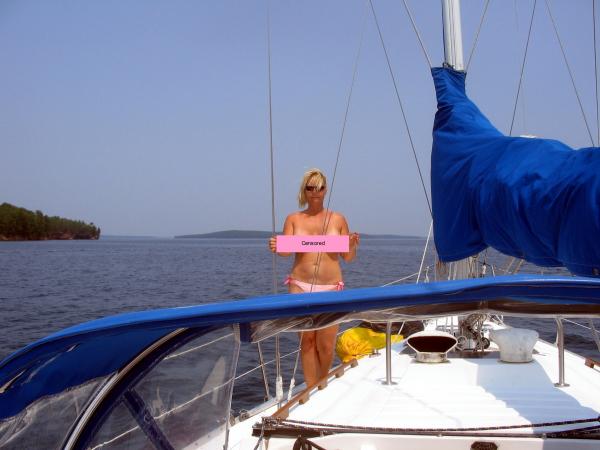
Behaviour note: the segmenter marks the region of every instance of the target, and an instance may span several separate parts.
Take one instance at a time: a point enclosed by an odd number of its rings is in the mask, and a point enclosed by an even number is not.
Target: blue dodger
[[[318,315],[324,313],[351,313],[392,309],[408,316],[425,314],[433,308],[455,307],[454,312],[485,310],[490,302],[497,300],[517,302],[522,314],[543,312],[568,316],[584,307],[587,315],[600,317],[600,280],[585,278],[519,275],[511,276],[404,285],[307,294],[284,294],[188,307],[128,313],[84,323],[58,332],[29,345],[0,362],[0,403],[0,420],[13,416],[38,399],[61,392],[95,378],[108,375],[122,368],[138,354],[167,334],[179,328],[203,328],[239,323],[243,326],[252,322],[289,319],[291,324],[297,317]],[[289,328],[283,320],[281,329]]]

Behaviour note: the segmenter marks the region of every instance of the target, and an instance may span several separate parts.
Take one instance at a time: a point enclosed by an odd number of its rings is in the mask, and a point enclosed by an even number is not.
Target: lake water
[[[0,242],[0,301],[2,305],[0,336],[0,359],[27,344],[57,330],[85,321],[125,312],[189,305],[270,294],[272,287],[272,260],[265,240],[249,239],[170,239],[105,237],[98,241]],[[347,288],[377,286],[418,272],[425,239],[362,239],[357,260],[342,267]],[[236,387],[234,408],[244,408],[263,397],[262,379],[257,370]],[[599,357],[590,331],[566,323],[566,347],[583,355]],[[552,320],[507,319],[509,323],[536,328],[543,339],[554,340],[555,326]],[[257,364],[256,345],[242,344],[238,373],[245,372]],[[292,258],[278,258],[277,279],[283,281],[291,266]],[[288,333],[282,341],[282,351],[286,353],[297,349],[297,335]],[[292,356],[283,362],[284,374],[293,367],[295,360]],[[265,342],[266,359],[273,358],[273,342]],[[506,258],[492,255],[499,262],[505,263]],[[535,270],[526,264],[524,271]],[[297,384],[303,379],[300,369]],[[273,368],[269,365],[269,373],[273,375]],[[434,262],[429,257],[426,264]]]

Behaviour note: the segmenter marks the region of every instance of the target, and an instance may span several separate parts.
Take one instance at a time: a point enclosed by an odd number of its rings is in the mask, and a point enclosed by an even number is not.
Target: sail
[[[506,136],[496,129],[467,96],[465,90],[465,73],[446,68],[433,68],[432,72],[437,95],[438,107],[434,124],[431,163],[432,195],[435,242],[440,259],[445,262],[455,261],[476,254],[489,246],[507,255],[524,259],[540,266],[564,266],[577,275],[600,276],[600,148],[584,148],[575,150],[557,140]]]

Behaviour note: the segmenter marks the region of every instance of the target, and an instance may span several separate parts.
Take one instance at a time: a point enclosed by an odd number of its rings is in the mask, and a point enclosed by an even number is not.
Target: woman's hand
[[[349,245],[350,251],[357,248],[360,243],[360,237],[358,233],[354,232],[349,234]]]
[[[360,243],[360,238],[359,234],[355,232],[348,233],[349,239],[349,251],[346,253],[342,253],[340,254],[343,260],[347,262],[352,262],[355,258],[357,253],[357,249]]]
[[[269,249],[271,252],[283,257],[287,257],[293,254],[289,252],[285,253],[277,253],[277,251],[276,236],[273,236],[269,238]],[[285,228],[284,231],[284,235],[287,234],[292,234],[290,233],[285,233]]]

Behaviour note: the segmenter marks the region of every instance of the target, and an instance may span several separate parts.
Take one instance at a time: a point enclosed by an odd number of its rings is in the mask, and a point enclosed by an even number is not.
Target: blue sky
[[[95,222],[107,234],[168,236],[226,229],[271,229],[267,92],[266,1],[23,1],[3,0],[0,4],[0,149],[0,201],[67,217]],[[286,214],[298,208],[294,199],[304,170],[317,166],[332,174],[353,66],[366,11],[364,0],[310,1],[271,0],[273,117],[277,223],[280,228]],[[333,187],[332,208],[345,214],[352,230],[369,233],[427,234],[430,218],[373,19],[369,14],[337,177]],[[543,0],[538,3],[514,134],[530,134],[559,139],[576,148],[591,145]],[[508,133],[533,0],[492,0],[468,76],[468,92],[500,130]],[[429,71],[400,0],[374,0],[427,185],[435,99]],[[591,0],[555,1],[551,4],[595,140],[596,116]],[[408,1],[433,62],[438,65],[443,59],[440,0]],[[464,0],[462,13],[465,54],[469,54],[484,2]]]

